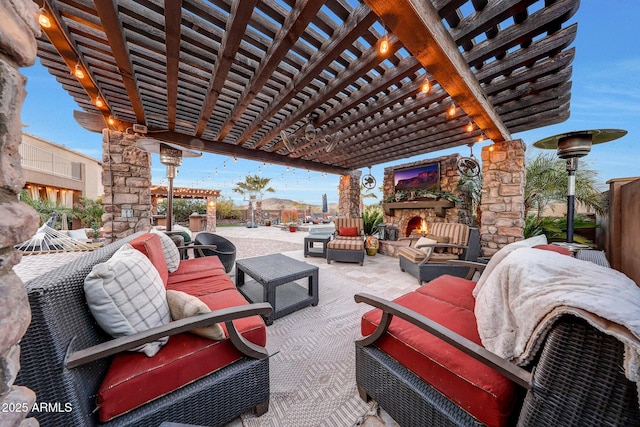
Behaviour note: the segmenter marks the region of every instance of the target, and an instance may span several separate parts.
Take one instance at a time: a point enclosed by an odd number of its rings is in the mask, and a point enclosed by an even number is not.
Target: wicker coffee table
[[[275,319],[279,318],[310,305],[314,306],[318,304],[318,267],[291,258],[280,254],[273,254],[243,259],[236,261],[236,285],[239,291],[251,302],[269,302],[274,310],[271,315],[265,318],[266,325],[271,325]],[[308,284],[306,288],[294,281],[308,277]],[[245,274],[255,280],[245,282]]]

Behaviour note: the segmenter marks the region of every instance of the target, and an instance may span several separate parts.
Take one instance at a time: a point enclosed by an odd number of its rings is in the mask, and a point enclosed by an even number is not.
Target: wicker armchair
[[[226,273],[229,273],[233,268],[235,264],[236,254],[236,247],[232,242],[225,238],[215,234],[207,232],[201,232],[196,235],[193,248],[195,257],[217,256],[225,267]],[[215,245],[216,249],[206,249],[198,250],[199,245]]]
[[[381,349],[397,338],[400,330],[406,330],[413,339],[427,332],[438,338],[443,345],[449,344],[463,353],[458,360],[460,367],[479,363],[494,370],[514,383],[513,394],[507,395],[513,409],[505,414],[505,425],[530,426],[592,426],[640,426],[640,412],[636,385],[625,377],[623,368],[625,352],[622,342],[590,325],[587,321],[572,315],[563,315],[552,326],[530,366],[522,368],[487,351],[483,347],[451,330],[444,324],[432,320],[429,309],[422,306],[412,310],[406,307],[407,298],[402,297],[395,303],[371,295],[357,294],[354,300],[366,303],[382,311],[378,326],[371,334],[356,342],[356,380],[360,396],[364,400],[374,399],[401,425],[458,426],[485,426],[465,408],[458,406],[453,398],[461,395],[447,397],[438,389]],[[421,288],[427,293],[429,288],[440,287],[447,301],[468,301],[470,296],[453,290],[452,284],[471,281],[449,276],[444,276]],[[455,329],[460,329],[459,325],[451,325]]]
[[[469,268],[457,265],[448,264],[448,261],[457,260],[476,262],[480,254],[480,242],[478,229],[470,227],[464,224],[452,223],[433,223],[430,232],[434,235],[446,238],[447,243],[439,243],[431,245],[425,245],[415,246],[419,238],[404,238],[399,240],[410,240],[410,247],[400,247],[399,256],[399,265],[401,270],[409,273],[418,279],[418,283],[428,282],[444,274],[460,277],[465,277]],[[432,245],[434,249],[430,257],[426,257],[421,249]],[[442,253],[435,252],[439,248],[443,248]]]

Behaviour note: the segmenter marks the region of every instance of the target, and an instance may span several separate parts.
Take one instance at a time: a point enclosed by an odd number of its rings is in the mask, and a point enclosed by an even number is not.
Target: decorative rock
[[[7,352],[7,353],[0,356],[0,397],[4,396],[9,392],[15,381],[18,372],[20,368],[20,347],[17,345],[13,345]]]
[[[1,425],[4,427],[22,426],[24,424],[21,424],[25,419],[36,401],[36,396],[34,392],[26,387],[18,386],[14,386],[8,394],[2,401],[3,408],[7,407],[8,411],[3,411],[0,417]],[[26,424],[29,425],[38,425],[37,422],[36,424]],[[28,422],[32,423],[33,421]]]
[[[15,344],[19,341],[26,331],[29,325],[31,318],[30,309],[26,292],[22,283],[12,270],[8,270],[4,274],[0,276],[0,303],[0,354],[6,353]]]
[[[0,195],[0,200],[5,199],[5,201],[0,203],[0,247],[4,248],[13,246],[14,244],[22,242],[32,237],[37,232],[39,216],[32,208],[16,200],[15,196],[4,196]],[[0,255],[4,259],[3,264],[4,267],[11,267],[15,264],[7,265],[8,253]],[[19,262],[19,258],[17,258],[15,263]]]
[[[22,188],[24,183],[18,150],[21,139],[21,125],[19,113],[26,93],[24,87],[26,80],[11,64],[4,59],[0,59],[0,128],[4,128],[0,135],[0,150],[3,154],[0,158],[0,169],[2,173],[0,177],[0,187],[5,188],[17,195]],[[0,0],[0,5],[5,0]]]
[[[0,0],[0,16],[2,16],[2,24],[0,27],[0,51],[4,52],[16,62],[19,67],[24,67],[34,65],[37,54],[37,47],[34,35],[40,37],[40,30],[37,20],[37,6],[34,2],[26,0]]]

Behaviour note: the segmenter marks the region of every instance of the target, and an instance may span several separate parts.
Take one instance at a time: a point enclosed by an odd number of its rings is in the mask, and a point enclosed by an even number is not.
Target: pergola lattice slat
[[[578,8],[579,0],[430,0],[367,0],[358,4],[340,0],[281,2],[269,0],[247,2],[186,0],[143,2],[127,0],[98,0],[89,3],[70,0],[37,0],[54,22],[38,42],[39,56],[84,112],[76,116],[94,130],[111,116],[118,121],[113,127],[123,130],[135,123],[146,124],[155,137],[189,147],[195,143],[205,151],[338,174],[392,160],[472,143],[482,134],[497,141],[509,139],[513,133],[565,120],[569,113],[571,66],[576,24],[566,25]],[[334,150],[328,154],[322,138],[298,141],[290,153],[280,141],[280,130],[293,134],[312,114],[322,135],[337,134],[339,138]],[[382,28],[389,32],[392,48],[387,57],[380,56],[376,51]],[[68,73],[79,63],[88,76],[81,80]],[[428,79],[432,83],[431,94],[420,93],[421,83]],[[446,110],[453,102],[458,108],[455,116],[447,117]],[[475,124],[473,133],[464,131],[470,121]],[[98,95],[106,105],[95,107]]]

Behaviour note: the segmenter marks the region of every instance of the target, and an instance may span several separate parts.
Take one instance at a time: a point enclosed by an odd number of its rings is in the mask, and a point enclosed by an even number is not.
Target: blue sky
[[[640,0],[582,0],[580,8],[570,22],[578,22],[578,35],[573,45],[576,49],[572,80],[571,116],[566,122],[512,135],[524,140],[528,147],[528,155],[539,151],[529,146],[536,141],[555,134],[586,129],[609,128],[625,129],[629,133],[624,137],[612,142],[593,146],[591,153],[580,163],[598,171],[602,186],[609,179],[640,175],[640,50],[637,46],[638,32],[637,26],[640,21]],[[230,157],[205,153],[201,159],[185,158],[174,184],[180,186],[222,190],[222,196],[233,197],[239,205],[243,203],[231,189],[249,173],[272,179],[271,186],[277,191],[266,196],[290,199],[304,203],[320,205],[322,194],[326,193],[330,204],[338,201],[338,176],[239,159],[236,164]],[[44,68],[38,64],[21,70],[28,79],[26,99],[21,113],[26,132],[66,146],[98,159],[102,156],[101,135],[86,131],[73,120],[73,110],[78,108],[73,100]],[[384,167],[437,157],[457,152],[468,156],[468,148],[465,146],[372,167],[372,174],[381,186]],[[166,184],[164,167],[154,154],[152,161],[152,180],[154,184]],[[479,158],[481,143],[474,146],[474,154]]]

